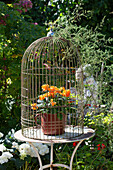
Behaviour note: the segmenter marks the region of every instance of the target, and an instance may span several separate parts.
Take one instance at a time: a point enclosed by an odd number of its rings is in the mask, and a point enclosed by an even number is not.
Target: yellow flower
[[[50,92],[54,92],[55,90],[55,86],[50,86],[49,90]]]
[[[9,78],[6,80],[7,84],[11,84],[12,82],[10,78]]]
[[[78,100],[76,100],[76,104],[78,105]]]
[[[52,106],[56,105],[56,102],[53,102],[53,99],[51,99],[51,104]]]
[[[45,96],[44,95],[40,95],[39,98],[39,100],[41,100],[45,99]]]
[[[30,108],[34,110],[38,109],[37,105],[38,104],[34,103],[30,105],[33,107]]]
[[[47,84],[46,84],[42,85],[42,87],[43,91],[47,91],[49,87],[49,85]]]
[[[48,60],[47,63],[51,63],[52,62]]]
[[[63,90],[64,92],[65,88],[64,87],[60,87],[59,90],[62,91]]]
[[[69,89],[63,91],[63,96],[68,97],[69,97],[71,92],[70,91]]]

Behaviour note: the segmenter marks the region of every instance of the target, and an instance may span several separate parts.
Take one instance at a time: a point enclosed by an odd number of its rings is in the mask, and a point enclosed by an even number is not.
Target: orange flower
[[[52,96],[54,98],[55,93],[54,92],[50,92],[50,96]]]
[[[59,93],[63,96],[67,95],[66,94],[64,89],[63,93]]]
[[[59,90],[62,91],[62,90],[65,91],[65,88],[64,87],[60,87]]]
[[[30,105],[33,106],[30,108],[34,110],[38,109],[37,104],[35,103]]]
[[[39,98],[39,100],[41,100],[45,99],[45,96],[44,95],[40,95]]]
[[[49,92],[42,95],[44,96],[41,98],[45,97],[43,98],[47,97],[51,97],[51,95],[54,99],[54,94],[57,92]],[[42,100],[43,100],[43,99],[42,98]]]
[[[43,90],[43,91],[47,91],[49,87],[49,85],[47,84],[45,84],[41,86]]]
[[[49,90],[50,92],[54,92],[56,87],[54,86],[50,86]]]
[[[47,97],[50,97],[51,95],[51,93],[49,91],[47,94]]]
[[[56,90],[55,93],[61,93],[61,91],[60,90]]]
[[[43,98],[48,97],[48,93],[46,93],[42,95],[45,97]]]
[[[51,104],[52,106],[56,105],[56,102],[53,102],[53,99],[51,99]]]
[[[70,96],[70,92],[71,93],[69,89],[64,91],[63,92],[63,96],[68,97]]]
[[[61,93],[60,89],[56,87],[55,89],[55,93]]]

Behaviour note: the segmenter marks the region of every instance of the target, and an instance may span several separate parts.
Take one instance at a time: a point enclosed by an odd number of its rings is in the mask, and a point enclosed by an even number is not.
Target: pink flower
[[[50,66],[48,64],[44,63],[43,65],[47,67],[49,70],[50,68]]]
[[[7,69],[7,67],[5,65],[4,68],[5,72]]]
[[[8,67],[4,66],[1,68],[5,71],[8,69],[6,68]]]
[[[26,11],[27,13],[28,9],[32,8],[32,2],[28,0],[20,0],[19,3],[14,3],[14,7],[18,7],[22,9],[20,10],[21,9],[17,9],[21,14],[23,9],[25,13]]]
[[[7,14],[3,17],[6,19],[9,15]]]
[[[22,5],[24,8],[24,3]]]
[[[6,25],[6,23],[3,19],[1,20],[0,21],[0,25]]]
[[[27,12],[27,9],[24,8],[25,12]]]
[[[32,2],[30,0],[27,5],[28,8],[32,8]]]
[[[18,9],[17,10],[21,15],[22,11],[23,10]]]
[[[14,3],[14,7],[19,6],[19,3]]]
[[[36,22],[32,24],[37,25],[39,24]]]

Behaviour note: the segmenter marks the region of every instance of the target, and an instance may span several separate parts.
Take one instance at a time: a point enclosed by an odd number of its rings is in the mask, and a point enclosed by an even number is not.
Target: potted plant
[[[35,103],[31,104],[31,109],[35,110],[37,114],[36,114],[35,118],[35,122],[37,126],[37,117],[38,119],[41,115],[41,125],[43,133],[47,135],[60,135],[64,133],[64,129],[66,120],[66,116],[65,115],[68,110],[72,109],[73,102],[70,96],[71,93],[69,89],[66,89],[63,87],[50,86],[47,84],[45,84],[41,86],[42,90],[42,94],[38,96],[38,98],[37,103]]]

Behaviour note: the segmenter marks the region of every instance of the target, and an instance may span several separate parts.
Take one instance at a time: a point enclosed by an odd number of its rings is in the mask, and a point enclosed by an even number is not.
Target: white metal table
[[[22,135],[22,130],[17,131],[14,135],[15,138],[19,140],[28,142],[33,148],[36,153],[37,157],[39,162],[40,168],[39,170],[44,170],[42,169],[50,168],[50,170],[52,170],[54,166],[55,167],[64,167],[70,170],[72,170],[72,165],[74,157],[75,154],[79,146],[83,141],[88,139],[94,136],[95,132],[93,129],[86,127],[84,127],[84,134],[81,135],[81,136],[73,138],[74,139],[66,139],[66,138],[61,140],[55,139],[54,136],[50,138],[52,139],[50,141],[44,140],[40,140],[27,138]],[[57,163],[53,164],[53,144],[56,143],[66,143],[77,142],[75,141],[79,141],[79,142],[76,146],[73,152],[71,158],[69,167],[68,165],[60,164]],[[34,145],[31,143],[50,143],[51,145],[50,160],[50,164],[44,165],[42,165],[41,157],[40,156]]]

